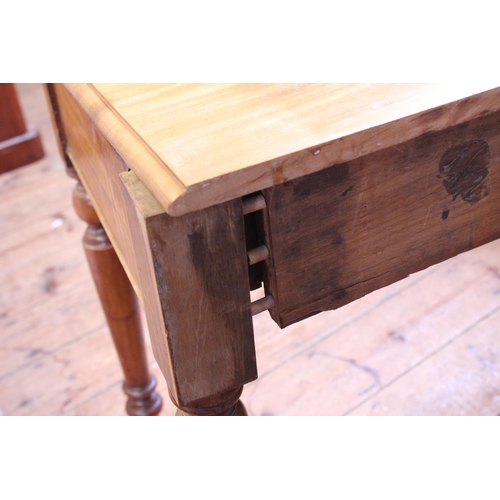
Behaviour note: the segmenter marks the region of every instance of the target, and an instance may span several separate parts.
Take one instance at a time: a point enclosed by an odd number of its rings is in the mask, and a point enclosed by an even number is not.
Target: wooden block
[[[282,328],[324,310],[340,307],[372,291],[401,279],[417,271],[500,237],[500,198],[497,194],[500,189],[500,113],[497,112],[448,129],[427,134],[406,142],[283,184],[264,191],[267,205],[266,240],[272,257],[266,261],[267,270],[266,289],[274,296],[276,306],[270,311],[273,318]]]
[[[141,237],[148,242],[154,267],[154,284],[149,284],[147,290],[158,289],[157,296],[149,295],[151,304],[145,304],[155,355],[167,378],[171,394],[178,406],[187,407],[211,396],[215,396],[241,386],[257,377],[248,281],[248,269],[243,222],[242,204],[240,199],[179,217],[172,217],[164,213],[156,213],[157,203],[132,171],[120,175],[146,231]],[[171,372],[167,372],[162,365],[163,358],[168,358]],[[159,319],[158,306],[165,325],[156,325]]]

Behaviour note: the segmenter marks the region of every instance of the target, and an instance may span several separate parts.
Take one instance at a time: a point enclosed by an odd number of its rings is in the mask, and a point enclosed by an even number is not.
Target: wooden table
[[[148,371],[135,301],[135,293],[144,307],[155,357],[167,381],[170,397],[182,415],[239,415],[247,413],[239,398],[244,385],[258,377],[251,315],[267,310],[282,328],[322,311],[337,308],[422,269],[500,237],[500,88],[495,85],[457,83],[453,84],[166,84],[50,84],[47,88],[69,174],[79,180],[73,197],[76,211],[89,225],[83,243],[124,372],[128,414],[158,414],[162,404]],[[251,303],[250,291],[263,287],[263,298]]]

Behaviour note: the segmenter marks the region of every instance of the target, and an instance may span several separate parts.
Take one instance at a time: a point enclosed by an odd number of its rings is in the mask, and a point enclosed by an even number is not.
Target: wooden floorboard
[[[243,398],[250,415],[494,415],[500,413],[500,245],[497,241],[423,271],[337,310],[321,314],[280,331],[266,312],[254,318],[259,379],[245,387]],[[81,247],[81,236],[85,225],[73,214],[71,203],[72,180],[66,177],[53,132],[43,91],[40,85],[18,85],[24,112],[28,121],[41,131],[46,157],[35,163],[0,176],[0,410],[2,415],[125,415],[121,372]],[[169,400],[165,382],[151,353],[149,339],[146,339],[151,369],[159,380],[158,389],[166,402],[161,415],[173,415],[176,410]]]

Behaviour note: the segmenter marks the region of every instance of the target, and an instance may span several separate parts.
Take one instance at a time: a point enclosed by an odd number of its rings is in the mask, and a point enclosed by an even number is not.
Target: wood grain
[[[267,205],[266,240],[272,257],[266,261],[266,288],[276,301],[271,313],[276,322],[283,327],[323,310],[337,308],[422,269],[500,237],[500,227],[497,222],[500,208],[500,113],[494,113],[442,131],[426,134],[401,144],[263,191]]]
[[[225,396],[257,377],[253,332],[248,285],[248,271],[241,199],[180,217],[171,217],[164,213],[148,217],[144,214],[155,206],[155,201],[148,202],[148,192],[132,171],[120,175],[143,220],[151,252],[165,332],[162,338],[153,338],[153,348],[158,360],[167,352],[172,368],[169,386],[174,403],[187,412],[204,412],[207,408],[225,404]]]
[[[339,309],[322,313],[282,330],[264,313],[253,318],[260,379],[246,386],[242,397],[251,415],[339,415],[343,414],[420,415],[497,415],[500,411],[498,314],[477,323],[500,305],[499,239],[372,293]],[[0,415],[123,415],[122,375],[81,247],[83,224],[74,214],[71,204],[72,183],[64,173],[64,165],[59,156],[43,92],[39,84],[23,84],[18,89],[25,116],[41,132],[47,155],[40,162],[0,175],[0,204],[2,228],[0,232],[0,271],[3,277],[0,297]],[[372,376],[348,362],[335,361],[330,355],[338,355],[380,371],[381,386],[365,393],[366,403],[358,394],[374,385]],[[162,415],[174,415],[175,407],[169,400],[166,384],[156,363],[151,359],[150,365],[165,403]],[[308,357],[315,347],[318,355]],[[146,344],[150,355],[150,343],[147,337]]]
[[[243,384],[256,377],[255,358],[248,286],[248,274],[241,199],[206,211],[175,219],[169,216],[131,172],[127,175],[127,165],[64,86],[54,85],[58,121],[63,130],[65,153],[77,171],[145,310],[155,356],[167,380],[171,396],[176,405],[188,412],[226,404],[226,400],[235,405]],[[212,347],[203,356],[199,345]],[[131,181],[122,184],[120,176]],[[236,344],[229,342],[232,337],[238,340]]]
[[[499,365],[500,345],[493,318],[498,319],[500,283],[498,268],[499,240],[466,253],[333,311],[326,312],[282,330],[282,334],[256,336],[259,354],[259,379],[247,388],[245,400],[252,412],[275,415],[340,415],[357,413],[356,408],[365,413],[395,415],[413,413],[438,415],[471,414],[498,414],[500,410]],[[468,345],[474,346],[481,354],[464,365],[464,348]],[[439,406],[434,391],[437,384],[443,401]],[[315,323],[321,333],[313,334],[307,327]],[[264,328],[266,316],[262,314],[260,327]],[[491,361],[488,366],[480,361],[484,357]],[[286,387],[291,390],[276,391],[277,387]],[[378,401],[380,405],[372,410],[370,406]],[[484,326],[487,337],[480,333]],[[441,358],[442,366],[434,357]],[[406,394],[410,403],[406,407]]]
[[[169,214],[177,216],[251,193],[408,140],[425,133],[461,123],[498,108],[500,90],[486,84],[466,84],[462,82],[452,85],[424,84],[411,85],[379,84],[245,84],[170,84],[72,84],[65,86],[109,141]]]
[[[78,182],[73,193],[73,203],[76,212],[88,225],[83,238],[83,244],[89,265],[107,322],[124,375],[123,389],[128,398],[126,403],[127,413],[135,416],[158,415],[162,406],[161,397],[155,392],[156,380],[149,373],[141,323],[138,310],[137,298],[120,261],[98,218],[91,201],[80,182]],[[72,176],[77,178],[74,172]]]
[[[115,150],[95,127],[89,118],[62,85],[55,84],[50,90],[51,104],[57,106],[55,114],[57,126],[63,128],[58,137],[64,151],[64,157],[76,170],[90,198],[102,224],[146,313],[150,335],[158,344],[156,351],[157,361],[170,384],[174,379],[169,354],[164,342],[165,328],[162,318],[161,303],[157,290],[151,255],[145,238],[136,236],[145,234],[143,218],[152,215],[151,211],[139,215],[120,179],[119,174],[127,171],[127,166]],[[160,206],[160,213],[164,213]]]
[[[143,255],[140,249],[136,249],[134,243],[133,232],[138,230],[136,217],[133,211],[127,211],[126,203],[129,201],[125,194],[119,177],[120,173],[127,171],[128,167],[115,150],[96,128],[89,118],[62,85],[55,85],[54,90],[58,106],[57,113],[59,124],[63,129],[63,133],[59,135],[64,137],[63,147],[67,148],[64,153],[75,167],[82,182],[93,203],[99,218],[103,225],[110,239],[141,302],[143,293],[139,284]]]
[[[440,349],[427,358],[427,371],[417,370],[411,371],[404,377],[396,379],[394,383],[380,391],[352,410],[348,415],[382,415],[393,414],[402,398],[405,402],[404,415],[435,415],[442,414],[464,416],[473,412],[479,415],[500,414],[500,397],[498,387],[499,372],[498,367],[499,360],[497,331],[500,318],[500,310],[497,308],[480,319],[476,326],[471,327],[471,335],[462,334],[446,349]],[[475,401],[479,393],[481,401],[477,409]],[[424,408],[420,403],[423,399],[428,400]],[[449,398],[449,394],[454,394],[454,399]]]

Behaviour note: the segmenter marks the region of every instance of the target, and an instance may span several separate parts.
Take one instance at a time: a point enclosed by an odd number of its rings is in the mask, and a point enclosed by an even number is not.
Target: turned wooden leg
[[[145,310],[154,353],[167,382],[170,397],[178,409],[176,415],[211,416],[242,416],[248,414],[240,399],[244,385],[257,377],[249,285],[248,261],[241,199],[175,218],[154,208],[156,201],[146,203],[150,196],[132,171],[120,176],[135,209],[127,214],[128,220],[139,216],[138,228],[142,228],[142,240],[149,245],[150,260],[143,263],[146,270],[149,261],[150,278],[144,273],[144,285],[141,290],[144,295]]]
[[[158,415],[162,406],[162,399],[155,391],[156,379],[149,373],[137,305],[137,298],[128,278],[82,184],[78,182],[73,195],[73,202],[77,215],[88,224],[83,240],[84,249],[121,364],[124,375],[123,389],[128,398],[126,408],[128,415]],[[68,175],[78,180],[76,173],[73,169],[68,169]]]
[[[206,398],[208,399],[198,401],[196,405],[187,406],[177,410],[176,416],[247,416],[248,414],[246,409],[240,398],[243,388],[243,386],[238,389],[219,395],[215,398]]]

